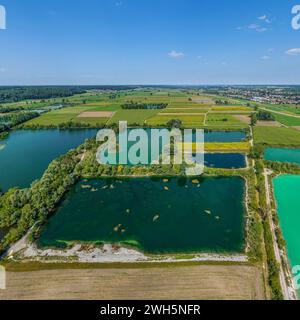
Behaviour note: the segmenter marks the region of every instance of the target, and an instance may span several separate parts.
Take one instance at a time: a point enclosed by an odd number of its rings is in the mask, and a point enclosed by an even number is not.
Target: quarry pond
[[[280,226],[282,230],[283,236],[286,242],[288,257],[291,269],[300,265],[300,241],[299,237],[300,219],[300,214],[299,216],[300,208],[299,194],[300,184],[300,175],[294,175],[284,174],[286,175],[281,175],[273,179],[275,197],[277,205],[277,209],[280,222]],[[298,296],[300,299],[300,290],[298,290]]]
[[[267,148],[265,151],[265,159],[270,161],[283,162],[288,162],[298,164],[300,167],[300,149],[290,148]]]
[[[61,130],[52,129],[54,130],[17,130],[10,133],[7,139],[0,141],[0,188],[5,191],[12,187],[29,187],[34,180],[39,179],[47,168],[50,162],[56,158],[83,143],[86,138],[90,138],[96,135],[97,130],[93,129],[83,129]]]
[[[101,244],[105,243],[118,244],[135,248],[147,253],[158,254],[173,253],[219,252],[240,253],[244,249],[245,189],[245,180],[239,177],[206,177],[197,179],[175,178],[156,178],[102,179],[82,180],[68,193],[56,212],[42,230],[38,245],[43,248],[50,247],[63,248],[74,242]]]
[[[98,129],[77,129],[63,130],[51,129],[49,130],[17,130],[10,133],[7,139],[0,141],[0,188],[5,191],[13,187],[18,187],[22,188],[29,187],[33,181],[40,178],[52,160],[83,143],[85,139],[90,138],[96,135]],[[238,154],[230,154],[232,155],[219,154],[211,155],[207,154],[205,161],[207,166],[211,167],[230,168],[241,168],[245,166],[245,159],[244,155]],[[205,142],[238,142],[246,139],[246,134],[242,131],[211,131],[205,133]]]

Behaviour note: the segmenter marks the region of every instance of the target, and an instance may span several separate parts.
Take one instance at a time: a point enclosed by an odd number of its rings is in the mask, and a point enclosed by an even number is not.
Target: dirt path
[[[300,116],[289,114],[283,112],[271,110],[266,108],[261,107],[258,109],[261,109],[265,111],[268,111],[269,112],[278,114],[286,116],[295,118],[299,118],[300,120]]]
[[[206,122],[208,113],[207,111],[204,116],[203,125],[206,126]]]

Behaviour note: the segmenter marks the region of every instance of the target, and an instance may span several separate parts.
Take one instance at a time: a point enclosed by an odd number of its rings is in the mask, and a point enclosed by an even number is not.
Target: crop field
[[[170,114],[168,113],[177,114],[193,114],[204,113],[208,112],[208,109],[200,108],[168,108],[160,110],[159,109],[159,114],[164,113]]]
[[[204,148],[205,146],[205,151],[212,152],[239,152],[248,153],[250,150],[250,144],[247,140],[242,142],[206,142]],[[192,147],[192,150],[196,150],[196,143],[190,143],[184,143],[184,145],[190,150]],[[178,147],[182,149],[182,143],[178,143]],[[193,144],[192,145],[192,146],[189,145]]]
[[[249,107],[241,106],[213,106],[212,109],[214,111],[249,111],[249,112],[253,111],[253,109]]]
[[[266,127],[255,127],[254,130],[254,139],[256,143],[264,143],[269,145],[280,146],[300,146],[300,132],[296,130],[288,128]]]
[[[202,109],[202,108],[206,109],[210,109],[212,105],[210,104],[200,104],[195,102],[191,102],[186,99],[185,101],[181,101],[179,102],[178,100],[174,101],[169,101],[167,109],[168,108],[176,108],[183,109],[181,108],[188,109]]]
[[[209,113],[206,120],[206,125],[209,126],[231,126],[246,127],[247,125],[243,122],[241,121],[237,118],[232,115],[228,114],[219,114]]]
[[[277,106],[264,105],[264,107],[266,107],[268,109],[281,112],[288,114],[286,115],[291,114],[300,115],[300,106],[298,105],[281,105]]]
[[[182,123],[184,127],[195,128],[203,127],[204,115],[156,115],[146,121],[147,125],[156,126],[160,126],[165,125],[171,120],[177,119],[182,121]]]
[[[116,267],[112,265],[106,267],[102,265],[97,268],[73,269],[70,263],[68,269],[55,269],[15,272],[7,271],[7,290],[0,290],[0,300],[21,299],[30,299],[34,300],[47,299],[132,299],[220,299],[242,299],[247,300],[256,299],[260,300],[265,298],[262,272],[260,268],[250,265],[229,265],[223,264],[179,266],[173,265],[166,266],[159,264],[152,266],[143,267],[143,264],[130,266]]]
[[[158,113],[158,110],[118,110],[114,115],[108,122],[108,124],[116,123],[116,124],[120,121],[127,121],[129,125],[136,124],[143,125],[146,120],[155,115]]]
[[[287,116],[279,114],[277,114],[273,113],[275,117],[276,120],[281,123],[287,126],[300,126],[300,116],[299,114],[299,118]]]
[[[88,104],[83,104],[78,106],[68,107],[57,110],[51,111],[31,120],[26,123],[26,125],[39,125],[43,126],[56,125],[69,122],[71,121],[77,123],[84,123],[92,125],[106,123],[108,119],[112,116],[114,111],[119,108],[115,105],[99,105],[99,103],[95,104],[93,103],[92,105]],[[85,113],[89,113],[92,112],[96,115],[97,112],[105,112],[107,116],[100,116],[96,117],[84,116]]]

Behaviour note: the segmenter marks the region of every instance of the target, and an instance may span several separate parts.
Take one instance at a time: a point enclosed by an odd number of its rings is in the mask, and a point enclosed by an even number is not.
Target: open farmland
[[[170,113],[175,114],[196,114],[200,113],[204,114],[204,113],[208,112],[208,109],[200,108],[168,108],[160,110],[159,114],[163,113],[170,114]]]
[[[249,111],[249,112],[253,111],[253,109],[249,107],[241,106],[213,106],[212,109],[214,111],[222,111],[220,112],[225,111]]]
[[[119,121],[127,121],[129,126],[130,125],[134,124],[143,125],[146,120],[152,116],[157,114],[158,110],[118,110],[114,115],[108,122],[108,124],[118,124]]]
[[[255,127],[254,130],[254,137],[255,143],[262,143],[270,145],[286,146],[290,145],[295,146],[300,146],[300,132],[296,130],[288,128],[266,127]]]
[[[240,127],[242,128],[248,126],[243,122],[241,121],[237,118],[232,115],[228,114],[220,114],[208,113],[205,124],[208,126],[215,127],[213,126],[220,127],[218,126],[222,127],[226,126],[229,127],[231,126],[236,127]]]
[[[243,142],[206,142],[204,147],[206,152],[244,152],[246,153],[250,151],[250,144],[247,140]],[[196,149],[196,143],[185,142],[184,144],[185,148],[194,150]],[[178,143],[178,147],[182,150],[182,143]]]
[[[279,122],[287,126],[300,126],[300,116],[299,114],[297,119],[297,117],[289,116],[287,114],[287,116],[280,114],[275,114],[274,112],[275,119]]]
[[[90,125],[101,124],[106,123],[109,118],[114,114],[114,111],[118,109],[118,106],[111,104],[107,105],[99,103],[94,103],[90,104],[84,104],[76,106],[63,108],[58,110],[51,111],[47,113],[43,114],[39,117],[27,122],[26,125],[30,126],[32,125],[49,126],[53,125],[54,126],[69,122],[78,123],[85,123]]]
[[[177,119],[182,121],[183,126],[189,128],[196,128],[203,127],[204,115],[164,115],[160,114],[162,115],[157,115],[147,120],[146,123],[147,125],[156,126],[160,126],[165,125],[171,120]]]
[[[159,264],[153,265],[126,265],[119,267],[100,265],[96,265],[90,269],[86,265],[86,269],[72,269],[72,264],[68,264],[68,269],[40,270],[24,272],[16,272],[8,271],[7,276],[7,290],[0,291],[0,300],[15,299],[32,299],[36,300],[43,299],[247,299],[265,299],[262,272],[258,267],[247,265],[189,265],[171,264],[164,266]],[[49,268],[46,264],[43,268]]]

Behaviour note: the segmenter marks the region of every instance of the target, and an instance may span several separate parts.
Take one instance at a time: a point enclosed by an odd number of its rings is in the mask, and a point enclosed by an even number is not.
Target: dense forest
[[[3,103],[18,102],[18,101],[34,99],[47,99],[58,98],[69,97],[75,94],[80,94],[85,93],[89,90],[113,90],[118,91],[134,89],[138,88],[138,86],[30,86],[6,87],[0,86],[0,104]]]
[[[81,87],[0,87],[0,103],[16,102],[29,99],[48,99],[62,97],[68,97],[77,94],[85,93],[87,91]]]

